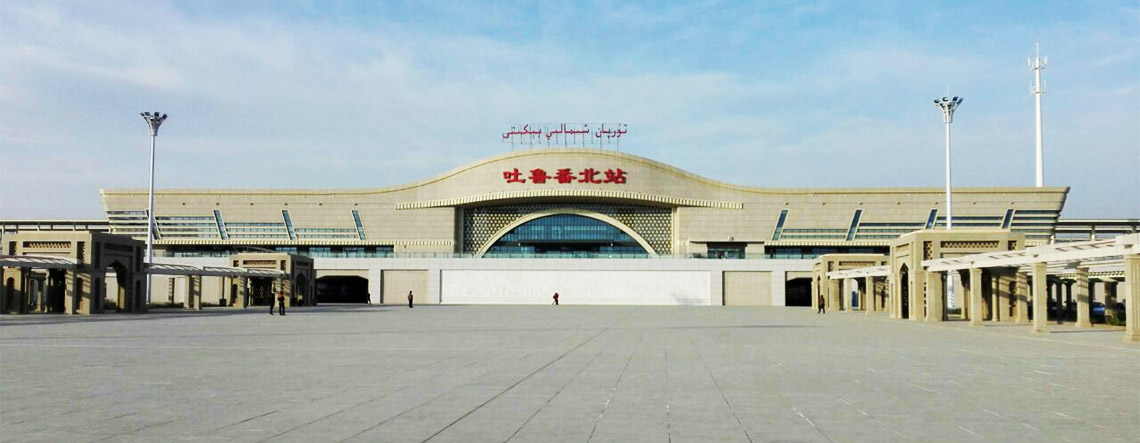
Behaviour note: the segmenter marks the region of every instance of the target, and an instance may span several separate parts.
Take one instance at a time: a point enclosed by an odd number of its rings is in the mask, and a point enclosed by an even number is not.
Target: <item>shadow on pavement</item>
[[[121,313],[108,313],[85,316],[48,313],[42,313],[0,316],[0,327],[8,327],[61,324],[83,322],[109,322],[132,321],[161,320],[175,318],[206,317],[223,317],[245,315],[266,315],[269,306],[255,306],[246,309],[224,308],[218,307],[205,309],[201,311],[192,311],[173,308],[152,308],[146,313],[139,314]],[[321,305],[323,306],[287,308],[286,312],[290,314],[311,314],[357,312],[387,312],[393,310],[393,306],[373,305]]]

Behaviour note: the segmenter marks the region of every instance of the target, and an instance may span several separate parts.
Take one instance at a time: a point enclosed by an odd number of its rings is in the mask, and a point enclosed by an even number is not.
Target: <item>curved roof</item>
[[[614,160],[626,164],[638,165],[648,169],[655,170],[688,183],[718,190],[762,194],[880,194],[886,192],[894,193],[935,194],[944,193],[940,187],[891,188],[762,188],[731,184],[695,174],[655,160],[619,151],[585,148],[543,148],[512,151],[480,159],[426,179],[409,183],[378,188],[306,189],[255,189],[221,188],[163,189],[162,194],[219,195],[244,194],[305,195],[347,195],[380,194],[411,190],[443,182],[483,167],[508,160],[526,160],[552,156],[565,156],[590,157]],[[1005,193],[1026,193],[1053,192],[1067,193],[1069,187],[956,187],[956,190]],[[144,189],[100,189],[101,194],[133,194],[147,191]]]

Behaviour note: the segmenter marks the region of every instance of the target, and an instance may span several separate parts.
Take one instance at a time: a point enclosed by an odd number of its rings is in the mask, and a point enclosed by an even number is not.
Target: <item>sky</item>
[[[509,151],[500,134],[521,122],[623,122],[629,125],[620,149],[728,183],[767,188],[832,187],[943,187],[944,125],[932,100],[948,93],[966,98],[952,123],[954,186],[1032,186],[1034,182],[1034,108],[1027,62],[1037,40],[1045,57],[1044,133],[1046,186],[1071,186],[1063,218],[1140,218],[1140,5],[1134,1],[736,2],[399,2],[143,1],[57,2],[6,0],[0,3],[0,219],[103,218],[99,188],[146,188],[150,142],[140,111],[160,111],[169,115],[157,138],[156,188],[377,188],[428,178],[475,160]]]

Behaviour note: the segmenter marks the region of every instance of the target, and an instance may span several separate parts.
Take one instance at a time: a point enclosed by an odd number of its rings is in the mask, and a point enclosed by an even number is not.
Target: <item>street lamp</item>
[[[149,270],[153,263],[153,244],[155,223],[156,223],[154,212],[154,176],[155,154],[155,143],[159,127],[166,119],[168,115],[157,112],[144,112],[140,114],[148,124],[151,140],[148,204],[147,251],[147,263],[148,272],[146,276],[146,288],[145,301],[149,306],[151,299],[152,280]]]
[[[946,230],[952,230],[952,224],[951,172],[951,126],[954,112],[963,100],[960,96],[948,97],[945,96],[940,99],[935,99],[934,104],[941,110],[945,126],[945,138],[946,186]],[[949,308],[955,308],[956,304],[953,295],[955,292],[955,283],[953,277],[947,273],[946,295],[947,303]]]
[[[945,126],[945,138],[946,186],[946,221],[946,230],[952,229],[952,210],[951,187],[951,126],[954,112],[964,99],[956,96],[951,98],[945,96],[940,99],[935,99],[934,104],[941,110]]]

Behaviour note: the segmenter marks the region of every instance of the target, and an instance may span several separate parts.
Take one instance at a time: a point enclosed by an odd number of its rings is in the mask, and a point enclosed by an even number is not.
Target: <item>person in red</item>
[[[553,296],[553,305],[559,305],[559,295],[556,291]]]
[[[285,295],[283,290],[279,290],[277,296],[277,301],[279,309],[279,313],[281,316],[285,316]],[[271,306],[271,312],[272,310],[272,304]]]

